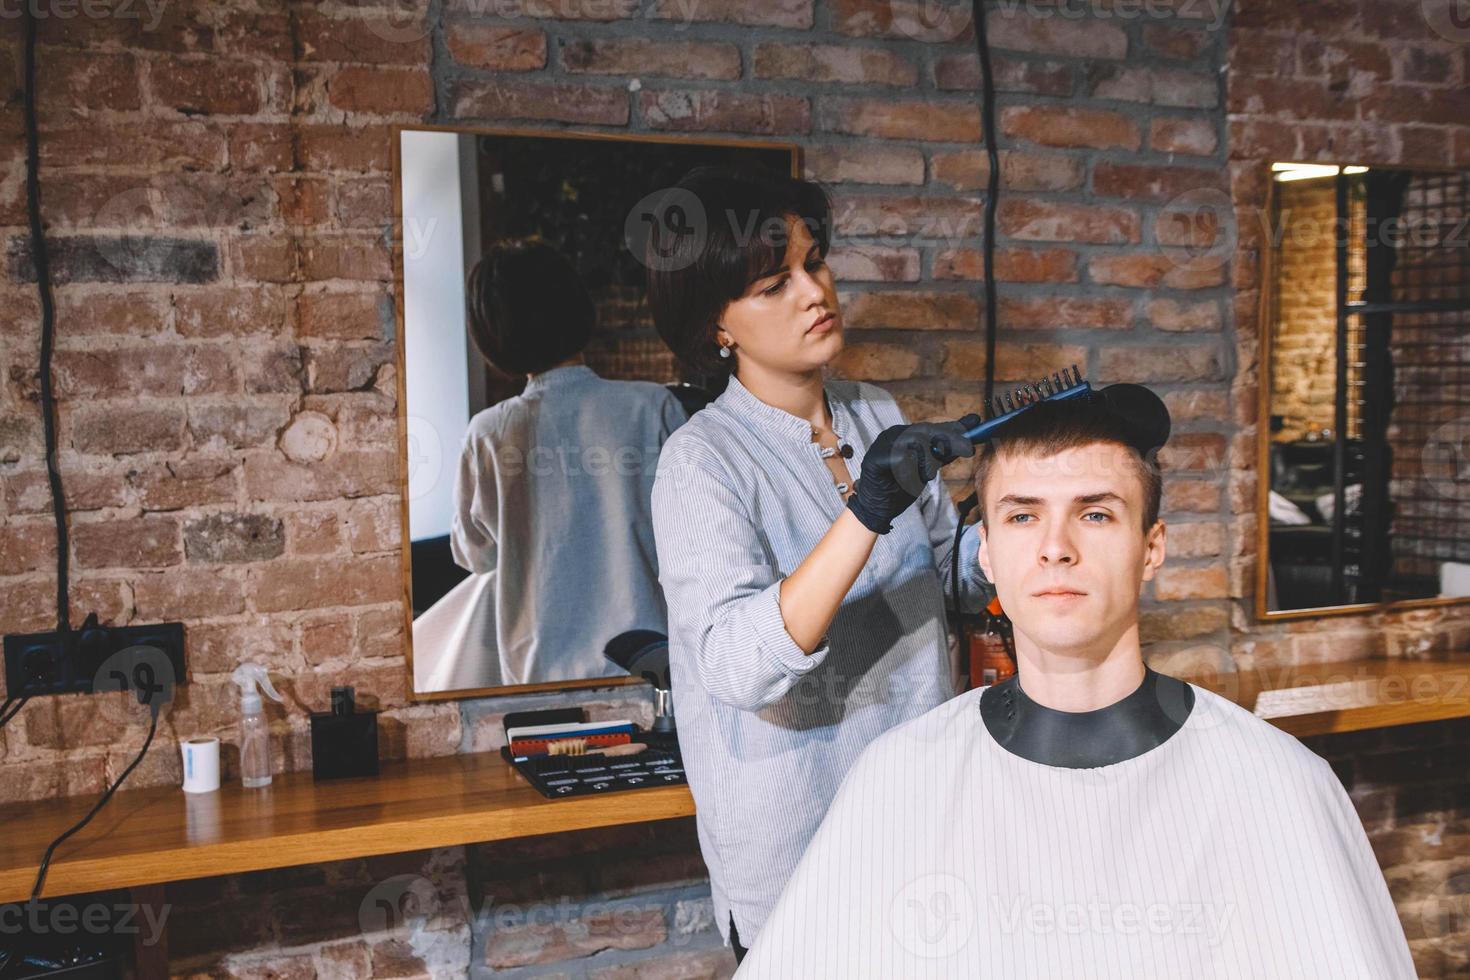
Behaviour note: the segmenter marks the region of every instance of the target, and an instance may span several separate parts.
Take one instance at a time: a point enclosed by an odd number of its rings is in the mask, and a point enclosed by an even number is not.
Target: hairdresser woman
[[[874,737],[954,696],[942,586],[958,515],[937,473],[941,463],[974,453],[960,423],[908,426],[892,396],[870,383],[825,380],[825,368],[843,349],[844,333],[828,252],[831,204],[818,184],[757,173],[699,167],[677,184],[669,199],[687,205],[669,226],[699,229],[672,240],[666,235],[648,273],[649,299],[658,332],[682,360],[701,372],[729,372],[724,393],[672,435],[661,453],[652,499],[659,576],[668,607],[673,688],[685,766],[696,803],[700,847],[710,873],[716,920],[740,959],[752,944],[851,764]],[[965,560],[967,608],[984,602],[977,560]],[[977,554],[978,540],[972,528],[961,543],[965,555]],[[937,439],[938,457],[925,451]]]

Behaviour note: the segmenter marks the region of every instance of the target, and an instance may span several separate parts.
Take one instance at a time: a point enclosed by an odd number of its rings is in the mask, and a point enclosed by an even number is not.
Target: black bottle
[[[334,687],[331,692],[331,712],[310,714],[313,770],[315,780],[362,776],[377,776],[378,769],[377,711],[356,712],[353,687]]]

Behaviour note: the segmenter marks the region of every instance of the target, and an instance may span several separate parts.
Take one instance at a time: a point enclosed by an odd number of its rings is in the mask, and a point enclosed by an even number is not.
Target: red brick
[[[1218,515],[1221,508],[1221,488],[1218,482],[1176,478],[1170,474],[1165,475],[1163,507],[1165,512],[1175,512],[1202,513]]]
[[[1213,301],[1187,303],[1172,299],[1161,298],[1150,301],[1147,312],[1150,322],[1155,328],[1168,331],[1219,331],[1222,325],[1219,304]]]
[[[927,6],[908,0],[890,3],[883,0],[834,0],[831,12],[831,28],[838,33],[858,37],[879,37],[935,43],[971,40],[973,36],[970,11],[962,5]]]
[[[882,291],[858,293],[843,305],[845,325],[854,329],[877,328],[962,330],[974,330],[979,322],[979,303],[973,295],[955,292]]]
[[[1032,15],[1025,6],[992,10],[987,20],[987,35],[993,48],[1076,58],[1101,59],[1121,59],[1127,55],[1128,39],[1123,27],[1095,19],[1079,20],[1053,15]]]
[[[179,568],[158,573],[141,575],[133,580],[137,617],[143,622],[182,620],[187,622],[236,615],[245,611],[245,588],[239,580],[221,571],[202,576],[196,568]]]
[[[1150,121],[1149,142],[1150,148],[1160,152],[1208,156],[1215,153],[1218,143],[1215,122],[1211,119],[1157,117]]]
[[[995,250],[994,265],[996,281],[1011,282],[1076,282],[1078,278],[1076,252],[1059,248],[1038,250],[1017,248]],[[939,252],[934,256],[934,279],[964,279],[977,280],[983,278],[983,255],[981,250],[966,248]]]
[[[187,408],[189,437],[195,449],[221,450],[257,448],[269,445],[274,441],[276,434],[289,421],[289,412],[285,404],[278,401],[253,401],[211,405],[191,402]]]
[[[833,82],[911,86],[916,85],[918,72],[913,62],[893,52],[874,48],[860,48],[838,45],[763,43],[755,47],[753,55],[753,73],[756,78],[791,79],[815,82]]]
[[[179,564],[183,558],[179,525],[174,518],[160,516],[146,516],[133,519],[112,518],[100,521],[76,523],[72,528],[72,540],[78,568],[161,568]]]
[[[619,903],[608,910],[569,921],[541,922],[533,917],[504,926],[498,926],[486,944],[484,962],[493,972],[517,967],[585,958],[596,951],[610,949],[625,950],[648,949],[667,940],[667,926],[663,910],[657,907],[640,908],[630,904]]]
[[[1028,297],[1024,298],[1002,296],[999,301],[998,322],[1006,328],[1017,329],[1062,329],[1091,328],[1111,330],[1126,330],[1132,327],[1132,300],[1095,299],[1060,296]]]
[[[297,332],[300,337],[339,340],[382,340],[393,331],[393,309],[391,296],[387,292],[374,290],[370,292],[311,292],[302,294],[297,301]]]
[[[1140,642],[1147,644],[1169,641],[1194,639],[1211,635],[1225,629],[1229,623],[1229,612],[1225,609],[1214,605],[1141,611],[1139,619]]]
[[[1099,352],[1099,382],[1110,383],[1126,381],[1143,384],[1222,380],[1223,374],[1223,360],[1221,352],[1217,345],[1195,346],[1177,344],[1166,347],[1113,347]]]
[[[1207,190],[1223,192],[1223,175],[1215,169],[1110,163],[1103,160],[1095,165],[1093,176],[1093,190],[1100,195],[1138,200],[1169,201],[1187,193]]]
[[[458,21],[448,24],[445,30],[445,41],[450,54],[457,62],[468,67],[496,71],[530,71],[543,69],[547,63],[547,37],[542,31],[513,26],[503,26]]]
[[[914,148],[869,144],[865,145],[814,146],[807,149],[804,155],[805,175],[830,183],[901,184],[923,184],[925,171],[923,152]]]
[[[233,278],[238,281],[256,281],[272,283],[287,283],[299,279],[299,250],[297,240],[277,234],[268,234],[232,236],[229,245],[229,264]]]
[[[1228,598],[1228,581],[1227,570],[1222,564],[1202,567],[1172,567],[1167,564],[1156,573],[1153,585],[1154,597],[1159,600],[1219,599]]]
[[[353,179],[340,178],[326,182],[328,186],[334,186],[336,192],[334,212],[337,222],[345,229],[375,229],[381,227],[385,217],[392,214],[392,181],[385,175]]]
[[[1167,288],[1190,289],[1221,285],[1224,281],[1223,265],[1218,264],[1208,267],[1196,267],[1195,263],[1180,261],[1162,254],[1129,253],[1121,255],[1097,255],[1090,257],[1088,266],[1089,280],[1100,284],[1147,288],[1162,286]]]
[[[1139,219],[1136,213],[1128,209],[1055,202],[1013,197],[1000,201],[997,210],[997,226],[1000,232],[1013,238],[1034,241],[1064,241],[1103,244],[1138,243],[1140,236]]]
[[[338,514],[333,510],[314,509],[288,512],[284,514],[288,553],[299,556],[312,556],[337,553],[341,547],[340,520]]]
[[[1116,112],[1045,105],[1004,107],[1000,114],[1000,128],[1003,135],[1049,146],[1073,147],[1137,149],[1141,143],[1137,124],[1131,119]]]
[[[37,69],[38,103],[39,107],[84,106],[89,113],[101,110],[135,110],[141,108],[140,73],[137,59],[132,54],[108,54],[95,51],[80,52],[52,51],[48,53],[38,53],[37,60],[45,64]]]
[[[699,79],[738,79],[741,72],[740,50],[733,44],[722,42],[696,42],[662,43],[640,38],[592,38],[566,41],[561,47],[560,58],[564,71],[575,74],[662,76]]]
[[[818,114],[819,126],[825,130],[879,138],[952,142],[978,142],[980,138],[979,108],[969,103],[939,103],[930,102],[832,98],[821,101]]]
[[[67,289],[56,290],[57,322],[65,324],[66,333],[71,336],[108,335],[143,337],[158,333],[167,325],[167,296],[155,291],[120,292],[109,287],[106,291]]]
[[[920,274],[920,259],[918,250],[907,248],[896,248],[876,245],[846,244],[835,248],[829,253],[827,260],[839,282],[868,281],[911,282],[918,281]]]
[[[1282,78],[1265,78],[1243,77],[1232,80],[1228,92],[1228,109],[1230,113],[1298,120],[1352,121],[1357,118],[1360,104],[1392,105],[1391,97],[1374,100],[1375,92],[1361,98],[1332,90],[1323,82]],[[1412,115],[1392,117],[1408,121],[1422,121]],[[1413,114],[1417,111],[1417,105],[1406,110]]]
[[[335,614],[322,618],[304,621],[298,625],[302,653],[310,665],[319,665],[331,660],[345,660],[353,656],[353,627],[351,617],[346,614]]]
[[[1334,40],[1329,42],[1320,38],[1308,36],[1300,40],[1298,48],[1298,66],[1300,74],[1305,77],[1326,79],[1334,86],[1347,86],[1360,76],[1359,84],[1389,81],[1393,75],[1393,66],[1388,50],[1373,42]]]
[[[1001,56],[992,58],[992,73],[997,92],[1013,92],[1063,97],[1072,94],[1074,84],[1073,68],[1066,63],[1013,58]],[[936,60],[934,70],[936,88],[942,90],[978,90],[982,84],[978,56],[972,53],[946,55]]]
[[[629,118],[628,94],[621,87],[600,87],[469,79],[461,79],[452,85],[449,99],[451,115],[457,118],[525,119],[625,126]]]
[[[1205,522],[1173,522],[1168,525],[1166,548],[1169,560],[1189,558],[1207,558],[1219,556],[1223,552],[1226,535],[1223,524]]]
[[[1084,162],[1079,158],[1008,150],[1001,150],[998,154],[1001,166],[1001,187],[1007,190],[1073,190],[1081,187],[1085,178]],[[959,190],[982,190],[986,188],[990,170],[988,156],[984,150],[964,150],[948,152],[934,152],[931,157],[931,177],[935,182],[946,184]]]
[[[878,236],[917,236],[939,242],[947,242],[970,238],[979,233],[982,214],[981,202],[975,198],[903,197],[873,197],[854,195],[839,199],[834,206],[834,224],[839,237]]]
[[[1213,76],[1180,69],[1154,68],[1135,66],[1093,65],[1088,74],[1088,90],[1092,98],[1137,102],[1161,106],[1205,109],[1214,107],[1219,103],[1218,80]]]
[[[175,329],[182,335],[194,338],[218,338],[222,336],[246,336],[252,334],[280,335],[287,329],[290,306],[287,295],[278,288],[265,287],[211,288],[173,293],[173,309],[175,313]]]
[[[291,169],[293,162],[292,132],[289,126],[273,124],[240,123],[228,127],[230,168],[235,171],[259,170],[269,172]]]
[[[148,397],[219,394],[236,389],[237,381],[229,351],[217,346],[189,344],[159,344],[151,347],[130,347],[108,350],[60,350],[53,364],[57,394],[63,398],[138,396]]]
[[[690,21],[714,21],[747,25],[810,29],[814,24],[813,10],[814,0],[770,0],[755,5],[745,0],[703,0],[692,4],[684,0],[658,0],[648,14],[655,19]],[[636,12],[637,4],[633,2],[630,16]]]
[[[78,452],[103,455],[119,455],[144,452],[177,452],[185,449],[185,409],[176,405],[140,404],[106,407],[83,405],[73,410],[70,419],[70,443]],[[62,430],[65,435],[67,415],[63,414]]]
[[[757,134],[809,133],[811,126],[810,107],[806,99],[797,96],[720,91],[644,90],[639,93],[639,112],[646,125],[653,129],[677,131],[728,131]]]
[[[56,560],[56,528],[53,522],[45,521],[22,522],[8,519],[5,524],[0,526],[0,567],[6,576],[41,571],[47,568],[55,569]]]
[[[427,68],[405,68],[350,66],[339,68],[328,80],[330,104],[348,113],[389,115],[396,114],[425,114],[433,108],[433,90]]]
[[[157,511],[177,510],[187,507],[232,503],[236,500],[240,469],[239,464],[234,458],[197,456],[161,462],[141,463],[129,470],[126,480],[136,495],[137,503],[146,510]]]
[[[254,567],[251,571],[251,588],[255,610],[269,612],[357,605],[391,601],[400,594],[400,556],[393,554],[380,557],[359,557],[345,563],[334,559],[285,559]]]
[[[427,34],[388,19],[374,17],[369,9],[364,16],[333,17],[316,9],[307,9],[293,13],[304,59],[317,62],[349,62],[378,64],[427,65],[430,60],[430,46]],[[454,32],[448,31],[445,38],[453,38]]]
[[[1203,53],[1209,46],[1211,35],[1208,31],[1190,27],[1179,27],[1163,24],[1146,24],[1143,29],[1143,39],[1146,46],[1156,53],[1165,57],[1180,60],[1193,60]]]
[[[1086,363],[1088,349],[1079,345],[1027,344],[1005,343],[997,345],[995,378],[999,381],[1020,382],[1048,375],[1067,365]],[[944,343],[943,372],[946,377],[981,380],[985,378],[987,357],[985,342],[976,340],[949,340]]]
[[[247,173],[239,176],[219,174],[182,174],[156,184],[156,193],[160,199],[162,220],[172,229],[189,227],[208,228],[241,228],[258,227],[269,222],[275,211],[276,203],[269,179],[260,175]]]
[[[847,343],[832,365],[839,377],[875,381],[901,380],[916,377],[920,368],[919,354],[911,348],[900,345],[871,342]]]
[[[272,184],[278,200],[281,221],[291,228],[313,228],[326,224],[331,215],[331,180],[321,177],[302,177],[291,174],[276,176]]]
[[[43,171],[58,166],[78,166],[102,164],[119,167],[147,168],[151,173],[181,169],[222,169],[226,162],[226,142],[218,127],[189,122],[153,121],[143,128],[132,122],[116,124],[94,121],[89,125],[76,128],[46,129],[39,148]]]
[[[326,235],[307,239],[302,243],[301,258],[303,276],[310,281],[337,279],[365,281],[388,281],[392,279],[392,267],[387,245],[380,236]]]
[[[339,451],[322,462],[306,464],[291,462],[283,457],[269,456],[249,456],[245,461],[246,492],[250,500],[294,502],[329,500],[347,497],[394,493],[399,491],[399,461],[396,451],[378,449],[367,451]]]
[[[167,59],[150,62],[149,79],[153,99],[160,106],[187,114],[224,115],[246,115],[258,112],[262,105],[262,80],[258,70],[252,65],[240,62],[228,62],[213,58],[206,60]]]
[[[391,164],[391,132],[386,125],[371,124],[366,126],[304,125],[299,132],[301,164],[307,170],[364,172],[369,171],[389,171]]]

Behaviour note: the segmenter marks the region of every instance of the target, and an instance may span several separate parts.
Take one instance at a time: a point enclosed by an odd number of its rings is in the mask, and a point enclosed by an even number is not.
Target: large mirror
[[[1257,612],[1264,619],[1467,601],[1470,596],[1470,172],[1393,169],[1369,165],[1273,164],[1263,294],[1259,532]]]
[[[398,360],[404,527],[404,576],[412,692],[425,700],[517,689],[550,689],[634,680],[606,654],[619,636],[646,643],[667,630],[656,579],[646,500],[662,438],[715,395],[708,378],[686,377],[653,328],[643,295],[642,240],[657,232],[639,206],[697,164],[725,164],[801,174],[800,148],[789,143],[708,141],[563,132],[404,127],[394,131]],[[506,269],[530,270],[546,285],[546,309],[566,309],[568,294],[591,299],[592,335],[570,364],[528,374],[500,369],[472,333],[466,295],[475,265],[527,241],[537,245]],[[516,317],[531,324],[542,304],[524,302]],[[550,317],[532,332],[551,334],[564,326]],[[604,405],[602,420],[574,408]]]

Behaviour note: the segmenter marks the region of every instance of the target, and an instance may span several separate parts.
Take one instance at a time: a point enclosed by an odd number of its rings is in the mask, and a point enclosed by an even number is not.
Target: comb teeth
[[[1033,383],[1024,384],[1010,391],[993,396],[988,405],[990,417],[994,418],[1044,400],[1082,383],[1082,373],[1075,363],[1071,368],[1056,372]]]

